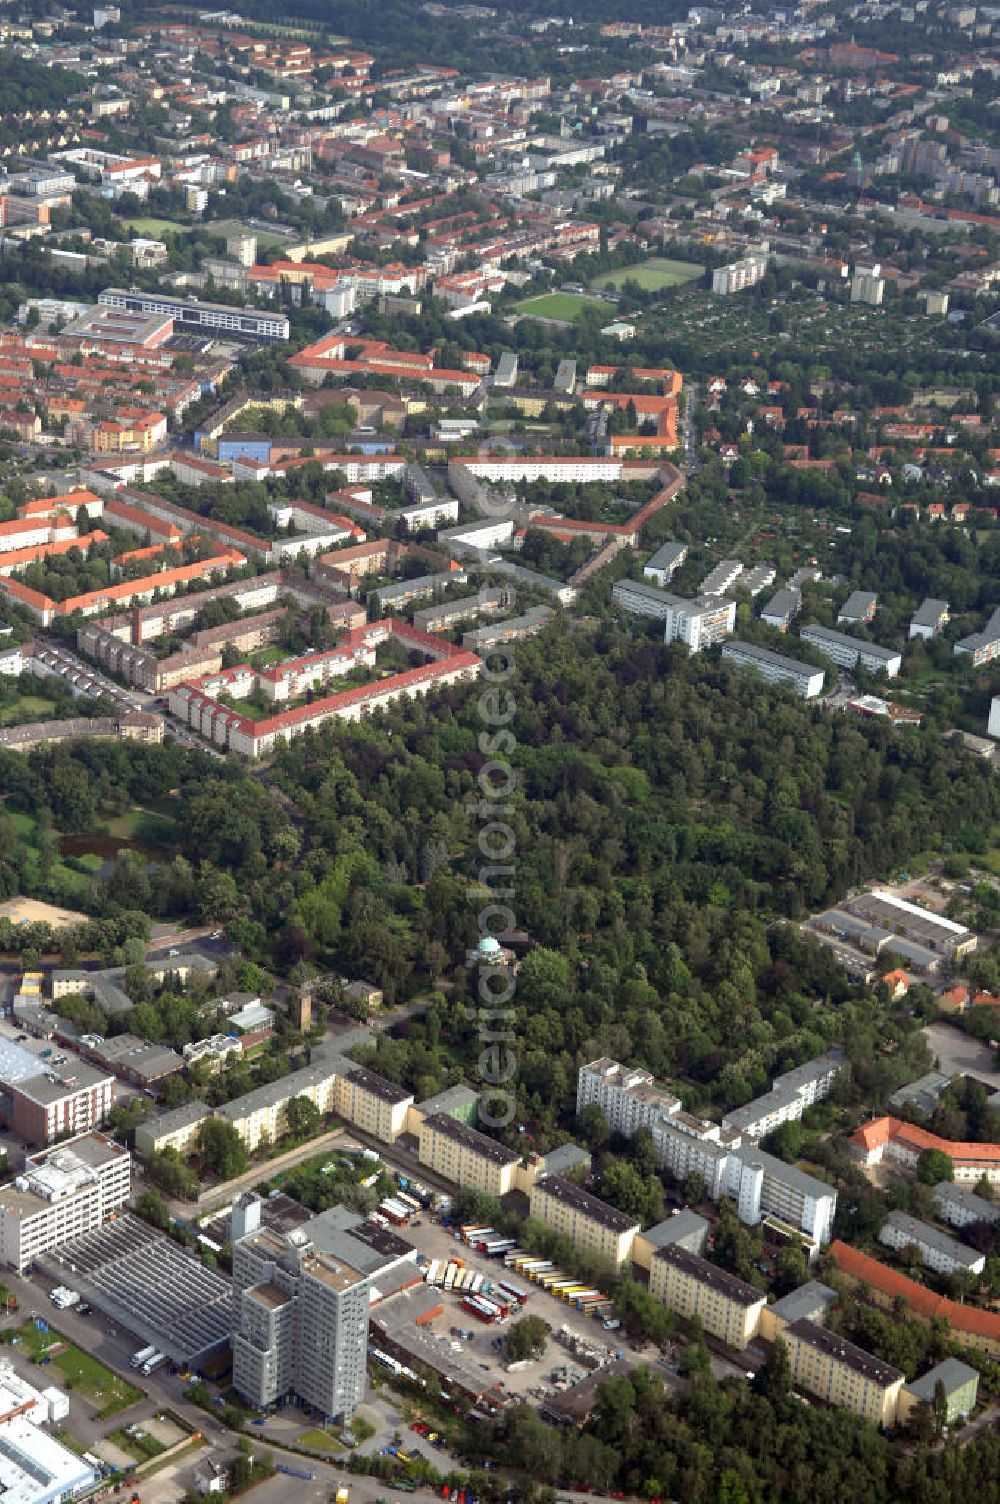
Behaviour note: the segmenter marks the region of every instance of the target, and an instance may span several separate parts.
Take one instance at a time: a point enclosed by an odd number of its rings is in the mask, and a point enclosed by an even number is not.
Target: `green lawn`
[[[187,233],[191,227],[171,220],[149,216],[136,218],[126,221],[127,228],[140,237],[160,239],[166,234],[170,233],[180,235]]]
[[[288,651],[274,644],[256,651],[248,655],[247,661],[255,668],[264,668],[279,662],[289,656]]]
[[[39,1362],[50,1348],[63,1344],[63,1350],[50,1360],[65,1375],[69,1386],[95,1408],[98,1418],[108,1418],[143,1398],[141,1391],[94,1358],[63,1338],[57,1331],[38,1332],[32,1322],[26,1322],[16,1333],[22,1351]],[[40,1367],[39,1376],[45,1371]]]
[[[50,718],[55,708],[55,702],[41,696],[27,694],[18,697],[15,702],[0,709],[0,725],[18,724],[30,721]]]
[[[342,1444],[329,1433],[319,1428],[313,1428],[300,1434],[296,1440],[296,1445],[315,1451],[344,1451]]]
[[[591,286],[603,288],[619,288],[629,281],[636,282],[641,289],[649,291],[659,291],[665,288],[682,285],[700,279],[705,268],[694,263],[661,258],[652,258],[642,263],[606,273],[594,279]]]
[[[203,227],[212,235],[226,237],[241,234],[251,234],[256,236],[259,250],[267,251],[282,245],[295,244],[286,237],[269,231],[259,231],[238,221],[230,219],[226,220],[204,222]],[[303,239],[307,238],[304,234]]]
[[[175,821],[167,814],[142,806],[135,806],[130,810],[106,821],[110,836],[120,839],[135,840],[148,845],[166,845],[171,843],[175,833]]]
[[[515,305],[518,312],[525,316],[572,322],[589,309],[602,309],[606,307],[601,301],[576,294],[555,292],[528,299]],[[609,318],[612,310],[608,310]]]

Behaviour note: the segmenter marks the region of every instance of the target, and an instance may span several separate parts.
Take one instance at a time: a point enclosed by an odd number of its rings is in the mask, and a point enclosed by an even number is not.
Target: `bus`
[[[418,1214],[422,1209],[421,1203],[413,1196],[400,1190],[395,1193],[394,1200],[410,1208],[414,1215]]]
[[[523,1261],[529,1257],[523,1249],[515,1248],[504,1255],[503,1260],[504,1266],[507,1268],[515,1267],[519,1261]]]
[[[453,1290],[457,1293],[464,1291],[469,1280],[469,1271],[465,1269],[460,1269],[457,1274],[454,1281]]]
[[[559,1296],[565,1303],[570,1303],[579,1296],[588,1292],[587,1287],[577,1284],[559,1289]]]
[[[437,1286],[440,1282],[440,1261],[434,1259],[428,1268],[425,1279],[428,1286]]]
[[[498,1282],[497,1289],[515,1301],[519,1306],[523,1306],[528,1300],[528,1293],[520,1287],[507,1279]]]
[[[481,1251],[489,1258],[495,1258],[510,1250],[514,1245],[514,1240],[501,1238],[485,1241],[479,1245]]]
[[[473,1275],[472,1286],[472,1293],[479,1294],[482,1289],[484,1281],[484,1275],[477,1273]]]
[[[446,1292],[450,1292],[453,1288],[457,1272],[457,1268],[453,1263],[449,1263],[445,1271],[444,1278],[443,1287]]]

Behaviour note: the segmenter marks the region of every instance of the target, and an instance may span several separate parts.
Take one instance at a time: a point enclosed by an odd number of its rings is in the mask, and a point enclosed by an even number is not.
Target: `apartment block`
[[[369,1307],[377,1286],[382,1295],[419,1279],[414,1248],[398,1236],[337,1206],[286,1234],[260,1227],[260,1202],[243,1210],[243,1225],[250,1229],[234,1242],[233,1263],[234,1309],[233,1382],[243,1399],[260,1410],[293,1396],[325,1420],[350,1418],[365,1394]]]
[[[419,1133],[419,1161],[455,1184],[499,1197],[504,1195],[512,1188],[515,1168],[519,1163],[520,1156],[494,1139],[443,1113],[435,1113],[425,1118]]]
[[[192,1151],[202,1122],[211,1116],[211,1110],[203,1101],[188,1102],[139,1124],[135,1132],[135,1147],[137,1152],[145,1158],[169,1148],[175,1149],[183,1158]]]
[[[12,1183],[0,1189],[0,1262],[22,1273],[38,1256],[100,1225],[127,1202],[130,1192],[130,1154],[100,1132],[89,1132],[27,1157],[23,1171]]]
[[[362,1067],[356,1067],[336,1079],[334,1095],[334,1110],[360,1129],[387,1143],[393,1143],[405,1129],[407,1113],[414,1100],[413,1095],[404,1091],[401,1087]]]
[[[706,1332],[738,1350],[743,1351],[754,1338],[766,1300],[765,1294],[699,1256],[675,1244],[658,1249],[651,1258],[649,1285],[650,1295],[687,1320],[698,1316]]]
[[[776,1077],[769,1092],[724,1116],[721,1123],[724,1130],[734,1129],[756,1139],[762,1138],[787,1121],[800,1119],[805,1108],[828,1096],[835,1080],[847,1063],[843,1050],[835,1049],[826,1054]]]
[[[887,648],[814,624],[801,628],[800,635],[802,640],[814,646],[834,663],[851,670],[859,665],[871,673],[883,673],[890,678],[897,676],[901,668],[902,656],[897,650]]]
[[[577,1186],[574,1182],[557,1175],[545,1175],[536,1180],[530,1191],[530,1215],[569,1240],[579,1251],[593,1254],[617,1269],[629,1258],[634,1240],[640,1229],[640,1223]]]
[[[787,1327],[781,1336],[787,1348],[794,1386],[831,1404],[850,1410],[879,1426],[890,1426],[896,1423],[900,1391],[905,1380],[902,1373],[825,1328],[807,1320],[800,1320]]]
[[[712,290],[716,295],[727,296],[756,285],[763,277],[767,269],[767,255],[752,255],[719,268],[713,272]]]
[[[596,1105],[601,1109],[612,1131],[625,1137],[631,1137],[639,1127],[652,1128],[656,1118],[664,1112],[675,1112],[680,1106],[679,1100],[654,1085],[654,1076],[641,1068],[625,1066],[605,1056],[583,1066],[579,1069],[576,1112],[578,1117],[587,1105]]]
[[[787,687],[804,699],[814,698],[822,692],[825,675],[822,669],[750,643],[733,640],[722,646],[722,662],[755,674],[766,682]]]
[[[339,1068],[332,1063],[311,1064],[277,1081],[260,1087],[216,1109],[215,1116],[233,1124],[250,1153],[254,1151],[265,1137],[273,1143],[285,1131],[287,1106],[294,1097],[306,1097],[324,1114],[334,1110],[336,1080]]]
[[[761,620],[780,632],[786,632],[794,619],[801,609],[802,601],[801,591],[791,588],[779,589],[761,609]]]
[[[837,1198],[835,1189],[757,1148],[755,1128],[765,1133],[828,1093],[844,1060],[833,1051],[777,1077],[773,1092],[726,1117],[721,1126],[683,1111],[679,1100],[655,1085],[649,1072],[624,1066],[606,1057],[582,1066],[578,1075],[577,1113],[591,1103],[600,1106],[613,1130],[629,1138],[640,1127],[649,1127],[658,1164],[680,1182],[695,1172],[703,1177],[708,1195],[716,1201],[726,1194],[734,1198],[740,1218],[751,1226],[770,1216],[805,1234],[811,1256],[829,1240]]]
[[[935,1186],[932,1193],[938,1217],[952,1226],[960,1228],[979,1222],[994,1224],[1000,1220],[1000,1205],[968,1191],[949,1181],[943,1181]]]
[[[848,597],[837,616],[838,625],[843,623],[853,625],[863,624],[872,621],[877,607],[877,595],[871,592],[856,590]]]
[[[917,610],[911,620],[908,635],[911,640],[918,637],[926,639],[934,637],[950,620],[948,603],[934,598],[926,598]]]
[[[676,542],[665,542],[646,561],[643,567],[643,577],[662,590],[685,560],[688,552],[688,545]]]
[[[919,1251],[922,1263],[933,1271],[946,1274],[961,1272],[976,1276],[985,1270],[985,1255],[928,1224],[901,1211],[892,1211],[878,1233],[880,1242],[896,1251],[913,1246]]]

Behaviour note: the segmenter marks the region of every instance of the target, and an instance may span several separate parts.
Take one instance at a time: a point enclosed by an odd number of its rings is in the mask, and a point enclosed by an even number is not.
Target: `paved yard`
[[[965,1034],[947,1023],[938,1022],[927,1026],[923,1032],[933,1056],[935,1067],[950,1075],[969,1074],[984,1082],[995,1090],[1000,1088],[1000,1071],[997,1067],[995,1053],[988,1045]]]

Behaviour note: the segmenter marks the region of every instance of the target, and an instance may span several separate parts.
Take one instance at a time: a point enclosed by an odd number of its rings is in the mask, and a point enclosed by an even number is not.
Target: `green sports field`
[[[139,217],[126,221],[127,227],[136,235],[147,238],[160,239],[167,234],[185,234],[191,227],[178,222],[156,217]]]
[[[646,291],[659,291],[665,288],[682,285],[700,278],[704,271],[703,267],[693,263],[662,258],[652,258],[644,262],[603,274],[594,280],[592,286],[619,288],[630,280]]]
[[[605,306],[598,300],[575,294],[556,292],[528,299],[516,305],[517,311],[524,316],[568,322],[573,322],[583,313],[591,309],[600,309]],[[612,312],[609,308],[608,312],[609,318]]]

